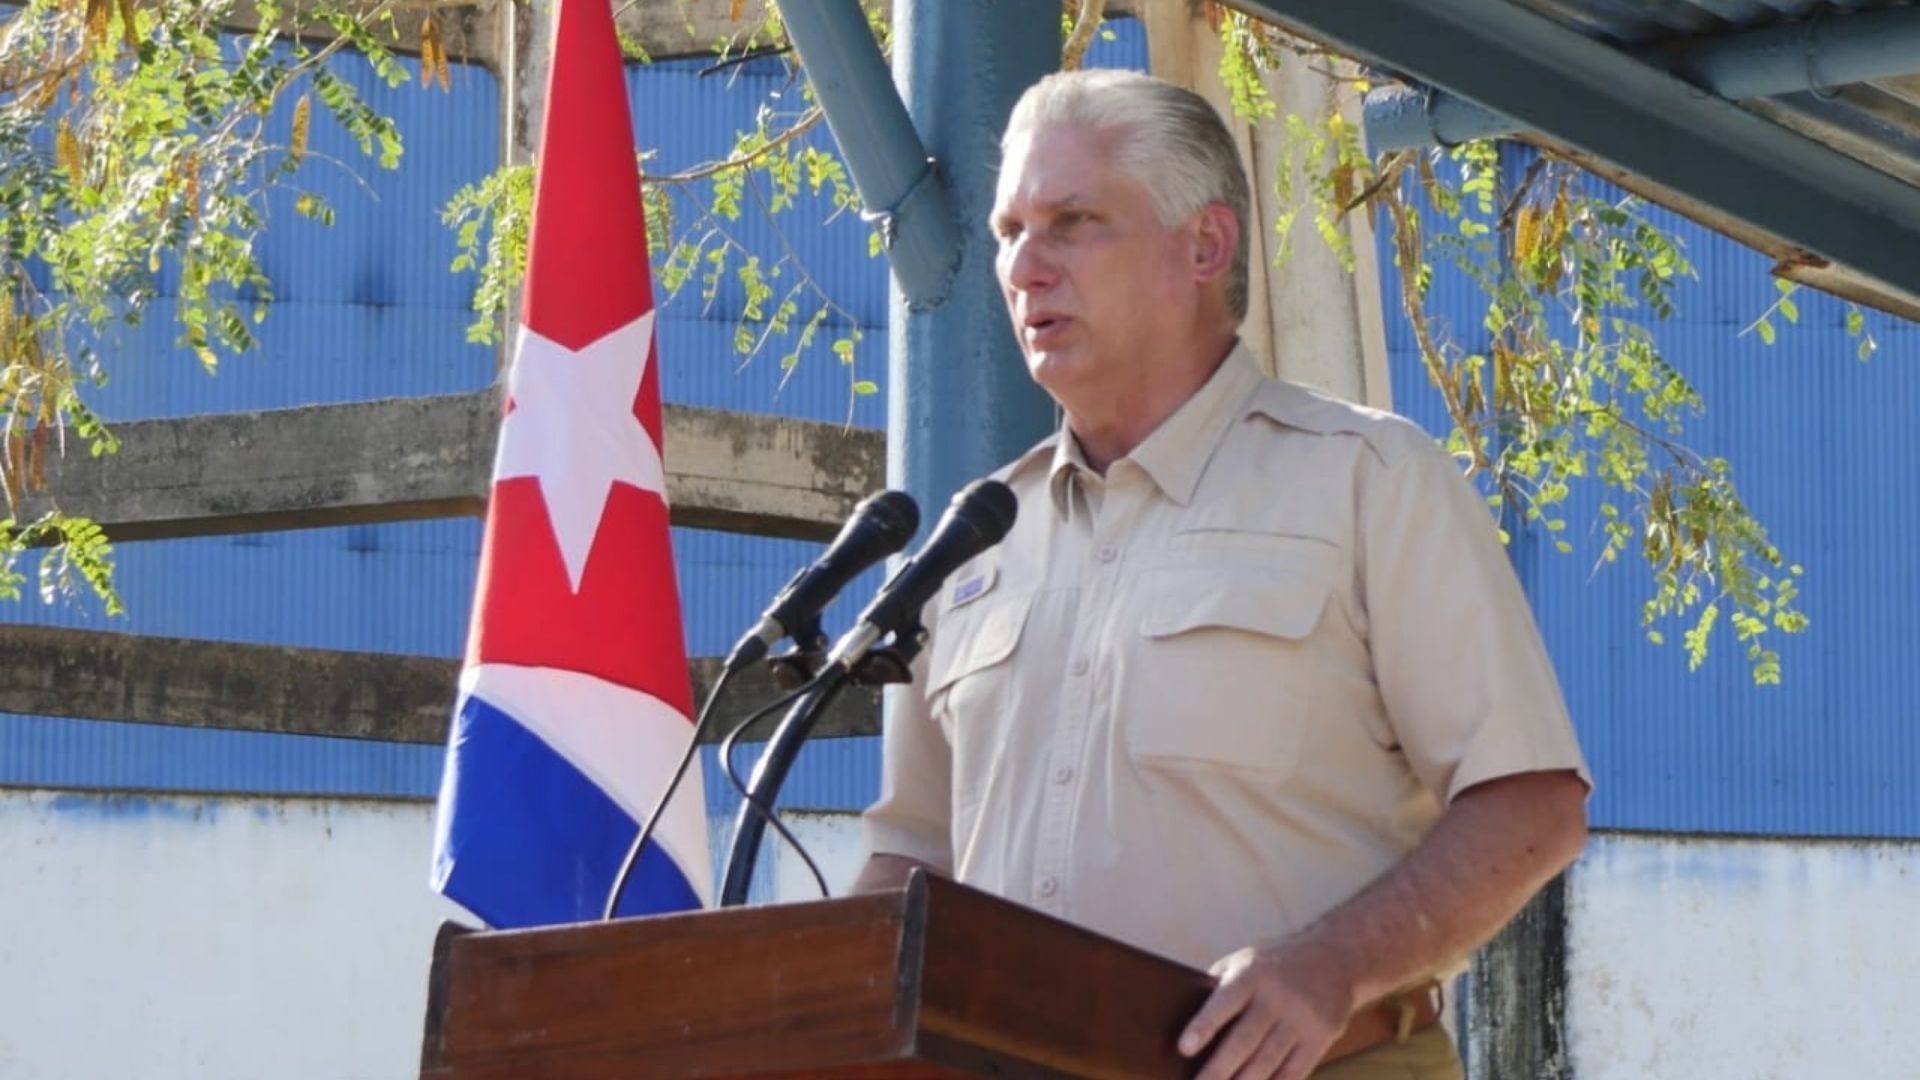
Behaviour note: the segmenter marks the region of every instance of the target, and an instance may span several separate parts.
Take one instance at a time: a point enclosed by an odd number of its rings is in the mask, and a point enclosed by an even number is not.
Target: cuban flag
[[[598,919],[626,852],[691,737],[693,707],[670,542],[651,280],[630,117],[609,0],[564,0],[560,5],[536,186],[527,277],[480,558],[470,630],[437,812],[433,886],[496,929]],[[618,915],[702,907],[712,892],[704,797],[697,763],[678,789],[630,879]]]

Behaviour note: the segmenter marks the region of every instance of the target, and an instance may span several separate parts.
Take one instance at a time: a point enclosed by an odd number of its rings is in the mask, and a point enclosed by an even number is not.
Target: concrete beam
[[[617,23],[622,31],[654,60],[713,55],[760,22],[766,9],[765,0],[743,0],[735,17],[736,0],[616,0]],[[396,52],[417,56],[420,49],[420,28],[429,12],[440,25],[441,38],[452,61],[478,63],[499,74],[503,69],[501,26],[518,14],[524,21],[526,0],[401,0],[392,6],[392,17],[373,23],[376,38]],[[243,0],[228,18],[225,29],[250,33],[261,26],[257,8],[250,0]],[[329,42],[334,36],[328,28],[308,22],[302,25],[301,39],[311,42]],[[282,27],[311,13],[296,0],[283,6],[289,11]],[[371,10],[380,6],[380,0],[357,0],[357,8]],[[518,2],[523,11],[512,10]]]
[[[446,740],[460,662],[438,658],[304,649],[25,626],[0,626],[0,712],[164,724],[188,727],[435,744]],[[819,737],[879,734],[877,690],[854,688],[840,697],[814,732]],[[764,668],[756,666],[743,673],[729,690],[714,730],[721,734],[778,693]],[[689,663],[696,703],[704,701],[720,671],[718,659],[697,659]],[[764,739],[772,723],[757,733]]]
[[[28,521],[52,505],[99,522],[114,540],[130,541],[481,515],[488,492],[499,414],[495,391],[116,424],[120,452],[93,459],[80,446],[46,464],[47,491],[28,497],[17,518]],[[884,447],[880,433],[789,419],[669,405],[665,415],[669,498],[675,525],[799,539],[830,540],[856,501],[884,485]]]

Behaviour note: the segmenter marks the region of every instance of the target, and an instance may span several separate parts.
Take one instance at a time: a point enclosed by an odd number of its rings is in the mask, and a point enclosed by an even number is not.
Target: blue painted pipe
[[[945,173],[958,214],[960,265],[950,296],[938,307],[919,306],[904,288],[896,290],[891,303],[888,441],[889,484],[908,492],[924,507],[944,506],[959,488],[1015,458],[1056,426],[1053,402],[1030,379],[995,276],[996,242],[988,226],[999,164],[999,139],[1014,102],[1027,87],[1058,67],[1061,46],[1060,5],[1022,0],[967,4],[954,0],[894,0],[893,29],[895,75],[910,115]]]
[[[936,306],[945,301],[959,267],[962,241],[953,201],[942,176],[924,146],[894,86],[887,65],[857,0],[778,0],[780,14],[792,43],[801,57],[827,121],[865,204],[866,216],[880,229],[897,285],[912,305]]]
[[[1428,87],[1391,86],[1370,90],[1364,101],[1365,134],[1371,151],[1377,153],[1437,145],[1451,146],[1470,141],[1512,133],[1520,127],[1505,115],[1449,93]]]
[[[1733,101],[1830,88],[1920,72],[1920,7],[1875,10],[1737,33],[1699,42],[1678,50],[1648,50],[1640,58],[1716,96]],[[1446,92],[1422,88],[1388,87],[1369,92],[1364,104],[1368,141],[1375,152],[1457,143],[1511,133],[1522,126],[1500,113]]]

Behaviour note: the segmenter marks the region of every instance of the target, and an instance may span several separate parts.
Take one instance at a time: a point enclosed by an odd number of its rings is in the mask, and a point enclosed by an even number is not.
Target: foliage
[[[1652,326],[1674,315],[1676,286],[1696,275],[1680,242],[1651,219],[1636,199],[1604,193],[1572,164],[1542,153],[1512,190],[1504,190],[1499,153],[1492,141],[1368,158],[1354,126],[1334,107],[1323,117],[1288,116],[1279,191],[1282,259],[1296,214],[1310,207],[1319,235],[1352,267],[1347,215],[1360,211],[1391,232],[1401,296],[1427,374],[1453,424],[1445,444],[1485,487],[1504,527],[1541,530],[1561,554],[1574,552],[1565,515],[1578,491],[1595,506],[1595,569],[1637,552],[1651,572],[1651,591],[1641,611],[1650,641],[1664,642],[1663,627],[1679,623],[1690,669],[1700,665],[1724,613],[1758,684],[1778,683],[1781,663],[1767,635],[1800,632],[1808,620],[1795,606],[1801,567],[1789,564],[1738,494],[1730,464],[1684,444],[1685,423],[1706,408],[1699,392],[1662,353]],[[1220,71],[1243,118],[1273,115],[1262,76],[1286,59],[1327,71],[1336,101],[1366,92],[1367,84],[1349,64],[1298,45],[1238,13],[1219,20],[1225,56]],[[1429,310],[1430,289],[1441,267],[1466,276],[1487,302],[1481,324],[1462,336]],[[1786,286],[1777,305],[1755,323],[1763,339],[1773,339],[1769,317],[1797,318]],[[1870,349],[1857,308],[1849,325]]]
[[[798,256],[779,220],[805,196],[824,198],[829,223],[846,211],[860,212],[863,206],[842,160],[821,140],[808,138],[824,117],[797,65],[790,68],[795,107],[761,106],[752,128],[734,133],[732,148],[719,159],[675,173],[650,171],[651,150],[640,152],[641,180],[656,280],[667,304],[686,296],[710,311],[728,285],[740,289],[742,304],[731,342],[743,364],[769,350],[777,351],[782,371],[790,376],[808,349],[824,339],[848,375],[848,423],[857,398],[878,392],[877,384],[857,374],[864,329],[857,316],[840,305]],[[442,221],[455,230],[459,250],[452,269],[479,275],[469,341],[494,343],[510,311],[513,288],[524,276],[533,191],[533,166],[509,165],[455,193],[444,209]],[[775,7],[767,4],[765,15],[717,46],[719,57],[703,75],[724,77],[741,62],[791,52]],[[740,239],[741,225],[751,214],[772,233],[778,253],[759,252]],[[868,5],[869,22],[884,45],[888,33],[878,5]],[[870,235],[869,256],[880,255],[882,239],[877,229]],[[627,53],[646,62],[644,49],[628,38]]]
[[[1789,564],[1739,497],[1729,464],[1685,445],[1685,423],[1705,408],[1698,392],[1662,354],[1651,326],[1673,314],[1675,287],[1695,274],[1682,247],[1633,200],[1603,194],[1570,164],[1544,156],[1508,191],[1491,143],[1370,159],[1360,131],[1335,108],[1321,117],[1279,116],[1262,78],[1285,62],[1313,64],[1342,96],[1369,89],[1354,67],[1218,5],[1208,5],[1223,46],[1220,74],[1241,117],[1278,122],[1284,134],[1275,227],[1283,260],[1303,216],[1350,270],[1355,266],[1348,215],[1360,211],[1393,236],[1402,296],[1429,377],[1453,422],[1446,444],[1484,484],[1507,529],[1539,529],[1564,553],[1574,550],[1565,516],[1579,495],[1595,505],[1596,569],[1635,552],[1652,575],[1642,616],[1653,641],[1679,623],[1690,666],[1698,667],[1724,614],[1760,682],[1778,682],[1781,667],[1766,635],[1805,628],[1795,604],[1800,567]],[[394,166],[403,145],[392,121],[366,105],[333,67],[345,46],[394,86],[406,75],[387,47],[399,19],[419,19],[422,85],[450,84],[436,15],[464,0],[304,0],[297,12],[261,2],[263,32],[223,42],[218,32],[235,0],[35,0],[0,24],[0,409],[5,438],[0,477],[16,517],[69,429],[102,454],[114,444],[83,398],[102,379],[97,344],[111,323],[140,320],[173,273],[181,340],[208,366],[251,347],[273,291],[253,252],[270,188],[292,187],[296,213],[326,225],[336,211],[296,182],[310,162],[314,101],[379,165]],[[668,299],[711,307],[728,287],[744,297],[732,340],[743,362],[772,348],[788,372],[824,334],[849,374],[849,404],[876,386],[854,374],[864,330],[800,261],[778,221],[812,196],[824,200],[829,219],[862,206],[842,161],[811,134],[822,115],[797,64],[792,84],[718,160],[674,174],[640,167],[657,279]],[[461,188],[442,213],[459,247],[453,270],[476,275],[471,341],[496,342],[524,270],[533,168],[516,164]],[[0,523],[0,596],[17,595],[26,580],[15,568],[26,545],[53,545],[38,580],[43,598],[94,588],[114,611],[108,546],[91,523],[61,514],[51,498],[35,519]],[[1442,266],[1467,275],[1488,302],[1482,324],[1463,338],[1428,312],[1429,289]],[[740,29],[705,74],[725,78],[744,60],[791,53],[774,5],[752,21],[735,5]],[[1069,53],[1090,42],[1105,5],[1098,0],[1061,0]],[[1768,343],[1799,314],[1785,283],[1776,302],[1747,329]],[[749,214],[767,223],[778,251],[754,251],[739,239]],[[1846,318],[1863,360],[1877,347],[1857,307]],[[270,124],[276,103],[295,101],[285,129]],[[868,5],[876,37],[888,44],[880,4]],[[630,57],[647,60],[637,42],[622,39]]]
[[[393,4],[314,0],[294,12],[271,0],[254,4],[262,31],[223,41],[219,29],[233,14],[234,0],[33,0],[0,19],[0,379],[0,419],[6,450],[0,464],[8,510],[18,516],[31,493],[46,505],[32,520],[0,522],[0,596],[18,593],[17,561],[28,546],[52,545],[39,570],[42,597],[72,595],[77,575],[116,612],[109,547],[94,523],[60,512],[57,492],[42,492],[48,454],[62,452],[69,429],[101,455],[117,445],[85,403],[86,391],[104,381],[99,345],[114,323],[138,324],[163,292],[172,300],[181,340],[210,372],[222,356],[249,351],[274,293],[255,253],[271,188],[293,187],[295,213],[325,225],[334,213],[322,198],[293,184],[301,168],[317,157],[309,144],[315,102],[384,168],[396,167],[403,148],[398,130],[327,66],[340,49],[394,86],[406,76],[375,30],[392,31]],[[277,102],[298,97],[284,133],[269,122]],[[445,58],[430,51],[425,69],[444,80]],[[328,43],[310,45],[301,34],[324,29]]]

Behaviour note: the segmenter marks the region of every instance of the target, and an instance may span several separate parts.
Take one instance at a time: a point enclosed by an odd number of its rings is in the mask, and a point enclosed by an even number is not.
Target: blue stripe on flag
[[[635,820],[584,774],[511,716],[477,697],[468,696],[456,717],[436,819],[435,886],[496,929],[595,920],[602,916],[606,895],[638,827]],[[637,915],[701,907],[685,875],[669,855],[650,840],[626,888],[618,915]]]

